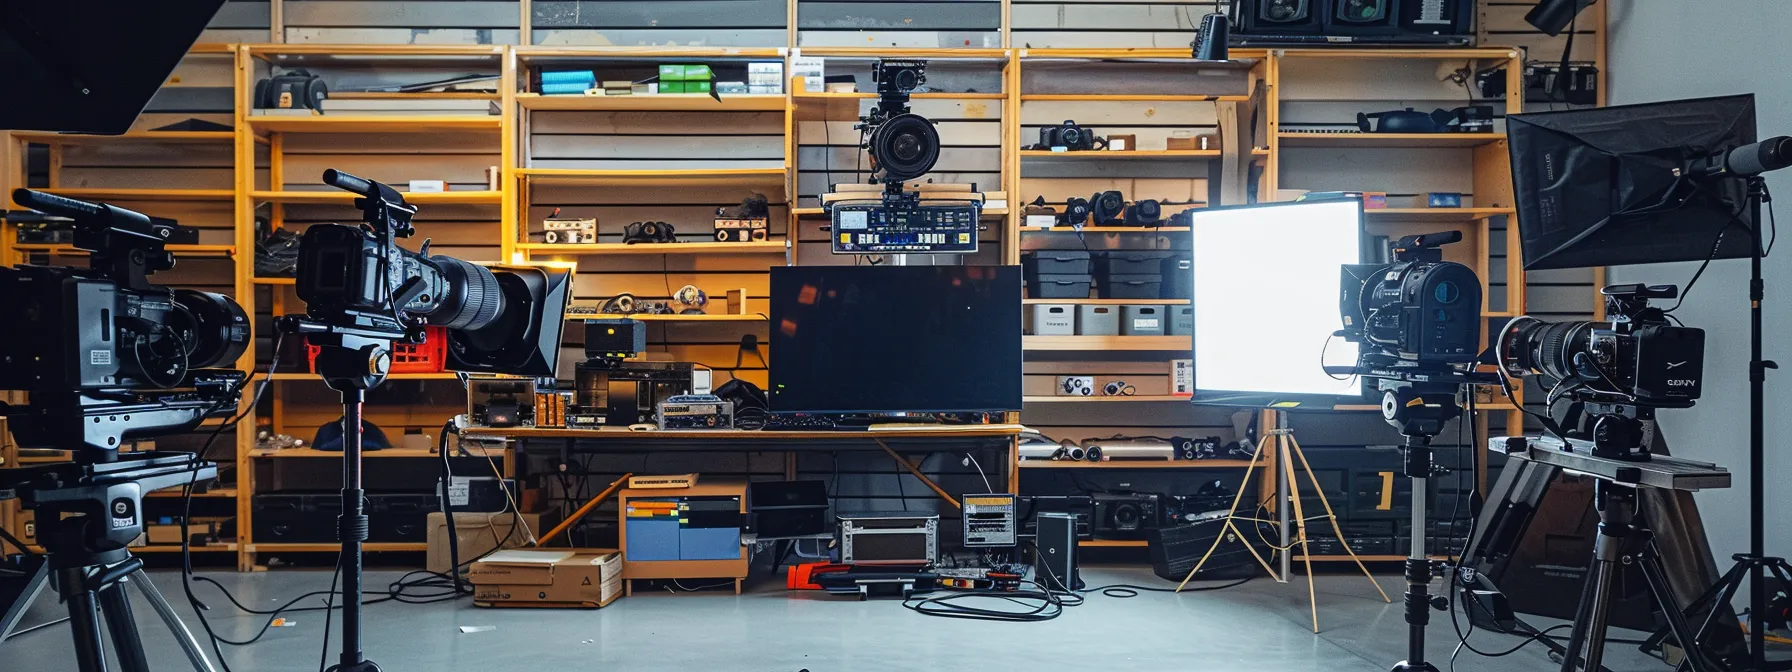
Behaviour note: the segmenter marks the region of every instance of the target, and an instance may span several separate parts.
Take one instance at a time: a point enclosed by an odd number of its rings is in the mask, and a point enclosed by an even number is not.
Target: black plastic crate
[[[1103,278],[1096,288],[1099,297],[1105,299],[1153,299],[1160,298],[1162,275],[1154,274],[1133,274],[1111,275]]]
[[[1031,277],[1042,275],[1087,275],[1091,273],[1091,252],[1084,250],[1038,250],[1021,253],[1021,261],[1024,275]]]
[[[1044,299],[1088,299],[1093,279],[1088,275],[1072,275],[1041,275],[1027,279],[1027,298]]]
[[[1170,299],[1192,299],[1193,274],[1192,269],[1192,255],[1185,253],[1172,253],[1164,258],[1160,265],[1160,272],[1164,279],[1161,298]]]
[[[339,493],[265,493],[255,495],[252,499],[253,525],[252,530],[256,541],[272,543],[332,543],[336,541],[337,518],[341,510]]]
[[[1098,277],[1114,275],[1161,274],[1163,261],[1171,253],[1164,251],[1132,250],[1117,250],[1098,253],[1093,256],[1093,272]]]

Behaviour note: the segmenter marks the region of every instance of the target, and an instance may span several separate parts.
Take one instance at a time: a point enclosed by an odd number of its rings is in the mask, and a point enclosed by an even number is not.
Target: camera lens
[[[938,160],[940,149],[940,140],[937,132],[929,121],[915,114],[896,115],[873,130],[869,152],[888,179],[905,180],[917,178],[928,172]]]
[[[1141,515],[1136,505],[1130,504],[1124,504],[1115,507],[1112,516],[1115,528],[1119,530],[1136,530],[1140,528]]]
[[[1554,323],[1538,321],[1530,321],[1522,325],[1508,330],[1506,340],[1503,346],[1504,360],[1501,365],[1510,375],[1519,376],[1533,371],[1558,379],[1574,379],[1578,377],[1573,364],[1573,354],[1587,350],[1594,323],[1583,321]]]
[[[896,71],[895,84],[899,90],[909,91],[914,89],[919,85],[918,74],[914,69],[903,68]]]
[[[497,279],[490,270],[482,266],[450,257],[437,255],[429,259],[430,264],[439,271],[444,281],[436,309],[429,311],[429,324],[452,329],[480,329],[498,319],[504,311],[504,299]]]
[[[229,297],[221,294],[184,289],[174,291],[175,310],[168,317],[169,326],[185,345],[188,369],[225,367],[235,362],[246,350],[250,337],[248,317],[242,307]]]

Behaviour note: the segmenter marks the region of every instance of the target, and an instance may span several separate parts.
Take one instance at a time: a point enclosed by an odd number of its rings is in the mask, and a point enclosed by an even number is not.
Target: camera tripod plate
[[[1619,483],[1673,490],[1691,491],[1728,488],[1731,484],[1731,472],[1715,464],[1662,455],[1643,462],[1612,459],[1591,455],[1592,442],[1576,440],[1564,440],[1554,437],[1497,437],[1489,440],[1489,450],[1500,453],[1587,474]]]

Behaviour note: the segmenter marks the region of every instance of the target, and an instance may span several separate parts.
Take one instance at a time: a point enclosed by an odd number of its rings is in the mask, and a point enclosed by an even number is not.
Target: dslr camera
[[[1068,151],[1086,151],[1100,148],[1105,149],[1108,141],[1098,137],[1090,130],[1077,124],[1074,120],[1067,120],[1058,126],[1048,126],[1040,129],[1039,148],[1046,150],[1052,150],[1061,147]]]
[[[5,406],[11,429],[21,445],[76,450],[77,462],[113,462],[124,439],[191,431],[207,418],[234,412],[243,372],[226,369],[244,354],[251,335],[249,319],[242,307],[226,295],[150,284],[149,275],[175,267],[174,255],[164,248],[175,224],[114,206],[75,200],[20,188],[13,193],[18,204],[72,220],[74,246],[92,253],[89,268],[25,265],[0,269],[0,311],[15,322],[0,337],[0,388],[30,392],[29,406]]]

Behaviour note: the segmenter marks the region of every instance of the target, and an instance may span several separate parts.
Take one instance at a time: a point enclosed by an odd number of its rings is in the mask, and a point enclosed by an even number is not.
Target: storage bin
[[[1168,335],[1192,335],[1193,329],[1193,306],[1168,306]]]
[[[1162,275],[1155,274],[1118,274],[1104,277],[1096,288],[1099,297],[1105,299],[1155,299],[1160,298]]]
[[[1031,333],[1035,335],[1075,335],[1076,314],[1075,306],[1070,304],[1039,304],[1031,307]]]
[[[1068,274],[1087,275],[1091,273],[1091,252],[1084,250],[1040,250],[1025,252],[1020,256],[1024,275],[1031,277],[1042,275],[1064,275]]]
[[[1093,278],[1087,275],[1073,275],[1041,275],[1027,279],[1027,297],[1037,299],[1083,299],[1088,298]]]
[[[1121,335],[1157,336],[1166,334],[1166,317],[1163,306],[1155,305],[1127,305],[1122,307]]]
[[[1188,253],[1172,253],[1161,261],[1161,273],[1164,283],[1160,298],[1173,299],[1192,299],[1193,280],[1192,265],[1192,256]]]
[[[1080,305],[1078,311],[1077,326],[1079,335],[1120,335],[1120,306],[1098,305]]]
[[[1121,274],[1161,274],[1163,261],[1170,253],[1165,251],[1129,250],[1115,250],[1097,254],[1093,258],[1093,273],[1098,277]]]

